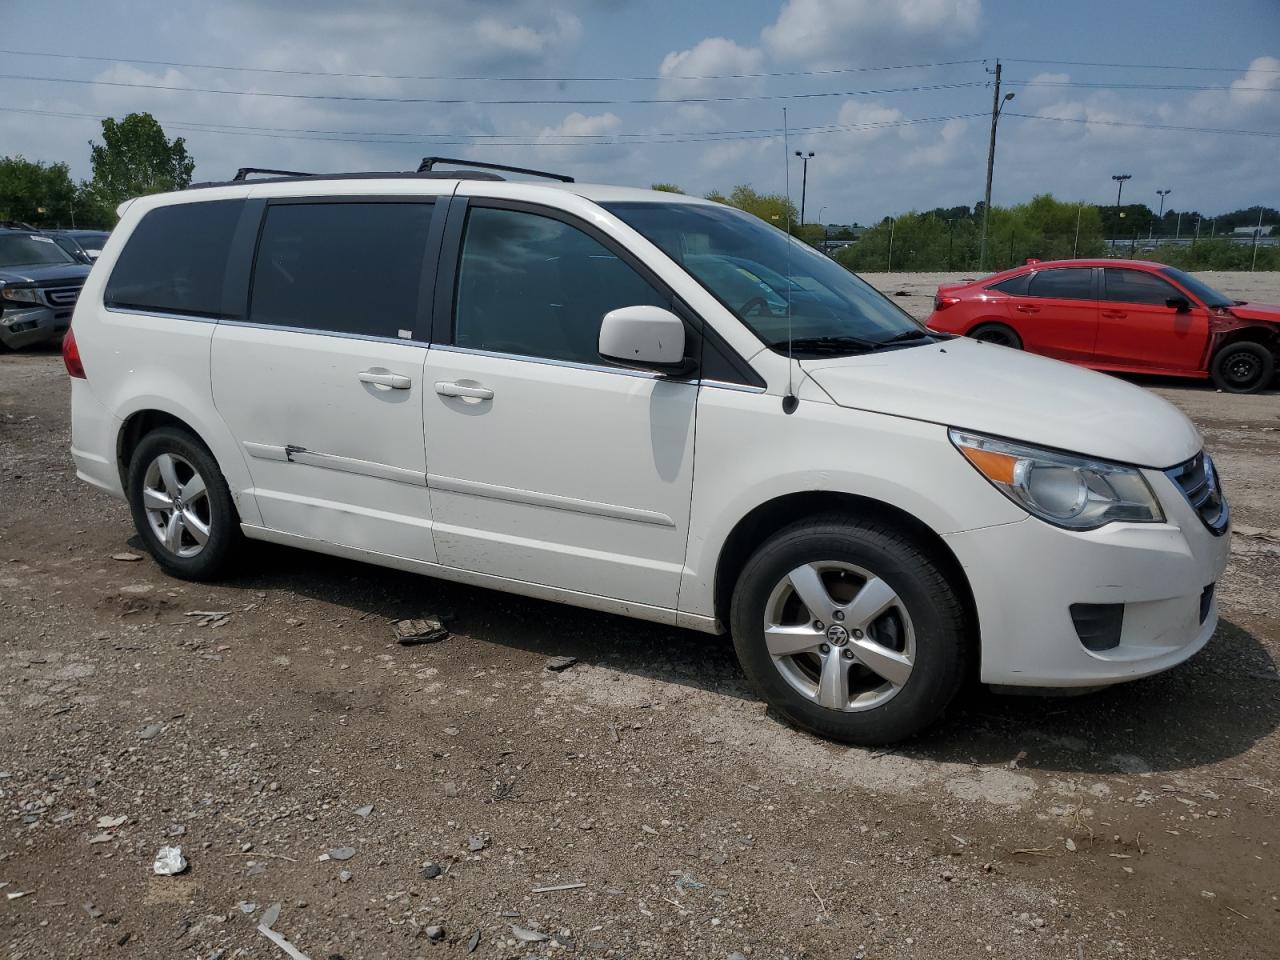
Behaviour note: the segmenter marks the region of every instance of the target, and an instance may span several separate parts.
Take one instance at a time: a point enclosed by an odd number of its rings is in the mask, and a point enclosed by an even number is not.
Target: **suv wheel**
[[[966,666],[966,617],[957,592],[934,560],[913,541],[891,526],[836,514],[803,522],[782,530],[757,550],[741,573],[732,601],[731,625],[738,656],[749,678],[773,708],[799,727],[828,738],[865,745],[885,744],[912,736],[938,718],[960,688]]]
[[[1269,350],[1261,344],[1249,341],[1238,341],[1221,347],[1211,361],[1210,371],[1215,385],[1224,391],[1234,393],[1252,393],[1265,389],[1270,383],[1275,372],[1275,359]]]
[[[152,556],[167,572],[185,579],[200,580],[214,579],[225,572],[242,540],[238,516],[227,485],[210,452],[190,433],[175,428],[161,428],[146,435],[137,446],[130,461],[127,483],[128,497],[135,525]]]

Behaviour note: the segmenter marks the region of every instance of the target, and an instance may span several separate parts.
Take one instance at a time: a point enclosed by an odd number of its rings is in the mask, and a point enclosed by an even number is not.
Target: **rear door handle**
[[[1100,316],[1110,319],[1122,319],[1127,317],[1127,312],[1121,311],[1113,311],[1102,311]]]
[[[1017,305],[1016,308],[1019,312],[1030,313],[1036,313],[1040,311],[1039,306],[1025,305]]]
[[[381,372],[373,370],[364,370],[357,375],[359,381],[366,383],[398,390],[408,390],[412,384],[411,378],[402,375],[386,372]]]
[[[442,396],[486,400],[492,399],[494,395],[494,390],[478,385],[471,385],[460,382],[448,382],[442,381],[435,384],[436,392]]]

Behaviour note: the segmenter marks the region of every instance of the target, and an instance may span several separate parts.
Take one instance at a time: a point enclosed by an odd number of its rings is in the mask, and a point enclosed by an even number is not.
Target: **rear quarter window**
[[[1026,295],[1028,283],[1030,276],[1029,272],[1009,278],[996,284],[993,284],[987,289],[999,291],[1008,295],[1015,296],[1022,296]]]
[[[216,318],[225,316],[222,301],[224,275],[233,235],[243,208],[243,200],[225,200],[174,204],[157,208],[145,214],[128,239],[107,282],[103,303],[109,308],[137,309],[142,311]]]

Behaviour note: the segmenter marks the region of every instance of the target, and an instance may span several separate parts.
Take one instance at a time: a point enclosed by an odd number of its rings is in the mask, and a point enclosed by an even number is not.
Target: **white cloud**
[[[660,64],[659,74],[663,79],[659,94],[664,97],[695,96],[716,92],[723,94],[738,93],[759,87],[759,82],[689,79],[690,78],[736,76],[762,72],[764,64],[764,52],[755,48],[742,47],[733,41],[722,37],[711,37],[702,40],[692,48],[667,54]]]
[[[975,37],[981,17],[982,0],[787,0],[776,21],[761,32],[764,45],[776,59],[788,61],[856,62],[871,56],[873,65],[886,64],[903,55],[916,59]]]
[[[556,138],[607,135],[616,131],[622,124],[621,118],[611,112],[595,115],[585,115],[579,112],[573,112],[564,118],[559,124],[542,128],[538,135],[540,140],[555,140]]]

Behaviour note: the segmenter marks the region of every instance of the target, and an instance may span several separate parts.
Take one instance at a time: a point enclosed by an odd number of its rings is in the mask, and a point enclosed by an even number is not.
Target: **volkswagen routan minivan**
[[[230,573],[248,541],[262,540],[696,630],[731,633],[746,675],[777,712],[808,731],[850,743],[879,744],[907,737],[937,719],[968,676],[999,687],[1083,689],[1146,676],[1182,662],[1206,645],[1218,622],[1214,586],[1228,559],[1228,513],[1213,465],[1189,419],[1152,393],[1103,375],[987,343],[932,334],[853,274],[760,219],[705,199],[619,187],[503,179],[491,171],[440,172],[429,159],[418,174],[237,176],[237,180],[130,201],[83,289],[63,351],[72,378],[73,454],[79,477],[126,501],[154,559],[174,576],[202,580]]]

